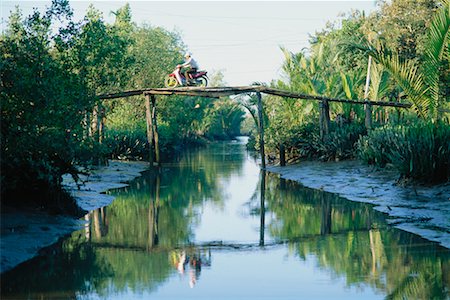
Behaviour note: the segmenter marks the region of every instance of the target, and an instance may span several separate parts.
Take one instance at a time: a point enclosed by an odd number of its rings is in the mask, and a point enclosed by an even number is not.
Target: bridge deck
[[[412,104],[404,103],[380,101],[358,100],[343,99],[303,94],[294,92],[271,88],[263,86],[240,86],[238,87],[190,87],[168,88],[151,88],[126,91],[118,93],[104,94],[97,96],[102,100],[122,98],[139,95],[164,95],[168,96],[173,95],[178,95],[204,97],[214,98],[223,97],[234,95],[253,93],[262,93],[289,98],[308,100],[336,102],[355,104],[367,104],[379,106],[386,106],[402,108],[410,108]]]

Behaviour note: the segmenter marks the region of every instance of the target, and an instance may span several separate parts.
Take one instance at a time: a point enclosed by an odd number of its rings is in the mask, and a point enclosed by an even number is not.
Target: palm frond
[[[426,85],[422,74],[418,72],[418,68],[413,61],[402,62],[397,54],[392,54],[386,51],[384,47],[379,47],[375,48],[368,44],[348,43],[346,47],[352,47],[360,50],[372,56],[376,62],[380,64],[388,71],[398,84],[408,96],[408,98],[419,116],[425,118],[427,114],[431,99],[427,96],[428,88]]]
[[[413,61],[401,62],[399,56],[395,54],[391,55],[386,55],[379,51],[374,51],[372,54],[373,58],[379,63],[384,66],[408,96],[409,99],[419,116],[425,118],[429,107],[431,99],[427,95],[428,88],[424,82],[423,75],[418,72],[418,68]]]
[[[382,65],[375,63],[372,64],[371,73],[371,82],[369,98],[374,101],[376,100],[380,100],[388,89],[389,88],[389,84],[388,80],[389,78],[388,74],[385,70]]]
[[[348,99],[354,99],[354,95],[352,82],[351,81],[348,76],[342,72],[341,71],[341,76],[342,86],[345,94]]]
[[[439,78],[441,63],[444,57],[448,57],[449,45],[450,14],[450,1],[443,1],[442,5],[436,12],[433,18],[429,29],[424,60],[424,79],[429,87],[429,93],[432,100],[431,107],[430,107],[435,118],[440,105],[439,94],[440,94],[439,87]]]

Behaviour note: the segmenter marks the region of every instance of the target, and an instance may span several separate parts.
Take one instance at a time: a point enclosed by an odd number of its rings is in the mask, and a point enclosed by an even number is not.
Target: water
[[[109,192],[117,198],[111,205],[91,212],[86,217],[90,225],[43,252],[41,256],[29,261],[1,276],[2,299],[32,298],[47,299],[296,299],[448,299],[450,283],[450,250],[411,234],[389,227],[383,214],[375,211],[367,204],[352,202],[322,191],[305,188],[293,182],[282,180],[276,175],[260,172],[257,159],[246,153],[243,141],[216,144],[206,149],[186,153],[175,162],[165,165],[160,172],[150,171],[132,182],[129,187]]]

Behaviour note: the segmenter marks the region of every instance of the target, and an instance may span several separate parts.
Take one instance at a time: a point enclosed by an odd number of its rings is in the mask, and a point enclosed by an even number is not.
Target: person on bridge
[[[184,58],[185,56],[185,62],[178,67],[185,68],[184,74],[185,76],[187,86],[188,85],[192,84],[191,79],[192,79],[190,75],[196,73],[198,69],[199,68],[197,63],[193,58],[190,52],[186,52]]]

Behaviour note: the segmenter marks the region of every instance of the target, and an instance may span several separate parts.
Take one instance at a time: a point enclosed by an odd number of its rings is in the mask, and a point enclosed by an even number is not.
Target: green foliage
[[[60,176],[65,173],[74,173],[72,162],[75,158],[76,146],[82,135],[81,121],[84,115],[80,113],[88,103],[83,85],[78,77],[65,68],[58,59],[51,54],[50,38],[50,29],[53,13],[70,15],[65,1],[55,2],[44,17],[36,11],[23,22],[19,10],[11,15],[8,29],[1,37],[1,92],[2,104],[1,117],[2,121],[1,132],[2,204],[13,204],[18,195],[11,196],[20,189],[22,195],[34,194],[39,191],[42,196],[35,200],[41,206],[60,207],[59,196],[51,197],[53,193],[59,194]]]
[[[342,126],[332,123],[329,134],[324,141],[320,135],[318,128],[314,123],[307,123],[298,126],[291,131],[287,132],[292,134],[284,136],[284,144],[288,158],[294,159],[303,158],[309,159],[314,158],[324,161],[350,159],[356,157],[355,149],[355,145],[361,136],[367,133],[363,124],[357,123],[344,124]],[[280,150],[276,140],[268,140],[267,149],[273,153]],[[274,136],[269,130],[268,136]]]
[[[25,195],[46,191],[46,195],[61,188],[61,175],[65,173],[77,174],[74,164],[98,163],[109,157],[146,158],[148,150],[143,99],[138,97],[132,98],[127,101],[98,101],[95,95],[120,91],[127,89],[162,86],[164,77],[181,61],[185,48],[178,33],[148,25],[138,26],[132,22],[130,6],[126,5],[114,12],[115,20],[113,24],[105,23],[102,13],[90,5],[82,22],[74,23],[71,18],[72,12],[66,0],[57,0],[42,16],[37,10],[24,20],[19,10],[11,14],[8,27],[1,37],[1,70],[2,126],[1,130],[2,160],[2,203],[18,204],[8,200],[21,186]],[[157,102],[161,152],[167,152],[190,143],[199,143],[199,137],[206,134],[212,137],[227,135],[233,136],[239,133],[242,112],[231,102],[223,101],[223,107],[213,104],[211,99],[178,97],[168,97]],[[55,34],[52,30],[55,18],[62,25]],[[52,201],[44,198],[39,205]],[[219,123],[225,126],[219,128]]]
[[[395,166],[400,172],[401,176],[427,182],[445,181],[450,178],[450,127],[448,123],[443,123],[435,124],[420,122],[411,123],[413,124],[393,126],[388,125],[377,129],[370,132],[368,136],[361,139],[358,144],[359,157],[368,163],[383,167],[389,164]]]
[[[409,101],[418,116],[433,123],[441,123],[448,118],[449,70],[449,37],[450,3],[446,0],[438,2],[430,0],[413,1],[406,0],[379,2],[380,9],[369,16],[359,12],[352,12],[339,24],[328,24],[326,28],[312,36],[310,48],[298,53],[292,53],[282,48],[285,59],[283,66],[285,80],[271,83],[274,87],[314,95],[320,95],[339,98],[358,99],[365,97],[371,100],[400,102]],[[366,134],[365,129],[359,123],[364,119],[365,113],[362,105],[330,104],[332,123],[329,135],[322,139],[314,129],[305,134],[306,126],[318,127],[318,107],[311,102],[265,97],[265,108],[268,118],[266,135],[269,157],[275,155],[281,142],[285,145],[288,155],[322,158],[326,160],[352,158],[355,154],[355,144],[359,137]],[[379,135],[377,130],[359,142],[360,148],[365,144],[364,156],[366,161],[383,164],[395,162],[403,176],[420,179],[445,180],[447,172],[442,171],[447,164],[446,159],[440,159],[445,162],[440,167],[435,158],[447,154],[448,144],[444,138],[433,138],[437,134],[446,134],[417,129],[416,136],[410,131],[402,135],[406,140],[401,142],[399,137],[394,141],[404,146],[397,156],[388,156],[383,152],[392,146]],[[391,108],[375,107],[372,111],[375,127],[394,122],[400,123],[414,115],[406,110],[393,112]],[[374,58],[370,71],[370,82],[368,94],[363,95],[369,55]],[[384,135],[398,136],[398,130],[390,125],[382,128]],[[354,45],[365,51],[357,51],[344,45]],[[430,158],[422,162],[419,158],[425,155]],[[342,118],[346,126],[337,126]],[[411,154],[402,153],[410,148]],[[435,128],[448,127],[441,124]],[[406,129],[407,124],[399,126]],[[414,146],[414,140],[420,144]],[[360,45],[363,40],[366,46]]]
[[[215,101],[213,106],[209,109],[203,122],[205,129],[205,136],[211,139],[218,139],[220,140],[233,138],[240,135],[240,130],[241,124],[244,119],[244,113],[239,105],[234,101],[230,99],[225,99],[223,100]]]
[[[314,135],[312,142],[313,146],[319,158],[326,161],[335,160],[353,159],[356,155],[355,150],[355,146],[361,136],[364,136],[367,132],[364,124],[358,123],[352,123],[341,126],[333,125],[329,134],[323,142],[318,135]]]
[[[419,59],[414,59],[410,58],[405,60],[400,50],[397,51],[387,48],[385,43],[381,42],[374,43],[364,38],[365,45],[357,44],[352,44],[357,48],[364,51],[370,55],[390,73],[397,83],[406,94],[408,99],[419,116],[435,122],[443,118],[448,107],[449,57],[450,1],[443,1],[430,20],[429,28],[424,32],[423,43],[425,49]]]
[[[381,39],[389,49],[398,52],[401,60],[414,60],[423,55],[426,48],[424,44],[427,28],[429,25],[435,10],[440,1],[430,0],[396,0],[394,1],[382,1],[378,2],[379,6],[379,10],[368,17],[364,27],[365,31],[374,31],[379,33]]]

